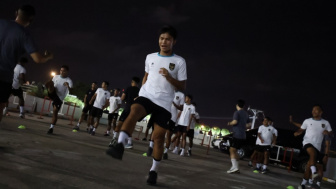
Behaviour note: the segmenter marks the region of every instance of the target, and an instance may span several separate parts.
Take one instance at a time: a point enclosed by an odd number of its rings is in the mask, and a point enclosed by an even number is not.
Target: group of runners
[[[153,162],[148,174],[147,183],[151,185],[156,184],[159,166],[162,158],[168,158],[167,152],[172,142],[174,147],[173,152],[184,157],[187,135],[190,139],[187,154],[191,155],[194,122],[198,119],[191,95],[185,95],[185,101],[181,91],[185,91],[187,76],[186,60],[172,52],[177,40],[177,32],[172,26],[164,26],[159,33],[159,45],[160,51],[147,55],[145,62],[145,70],[140,89],[137,85],[141,83],[139,78],[133,78],[130,87],[119,97],[120,89],[114,89],[112,96],[108,89],[109,82],[104,81],[99,89],[97,83],[93,83],[85,98],[85,107],[79,123],[72,129],[78,131],[86,113],[90,111],[87,130],[93,136],[99,125],[99,121],[105,108],[110,106],[106,136],[113,134],[113,138],[105,154],[117,159],[123,159],[124,151],[138,121],[151,113],[151,121],[153,128],[150,145]],[[13,76],[19,74],[18,79],[23,83],[22,73],[26,73],[20,68],[14,75],[14,69],[19,59],[25,53],[29,54],[36,63],[43,63],[53,59],[53,54],[47,51],[43,55],[38,52],[29,34],[25,29],[32,21],[35,15],[35,9],[29,5],[24,5],[17,10],[15,21],[0,20],[0,38],[1,42],[0,69],[0,85],[4,90],[0,95],[0,109],[4,109],[9,97],[17,87],[13,82]],[[321,118],[322,110],[321,106],[313,106],[313,118],[305,120],[295,135],[301,134],[306,130],[303,142],[304,148],[310,157],[304,177],[300,187],[304,188],[309,178],[313,180],[319,177],[316,164],[321,154],[321,146],[324,136],[331,136],[332,132],[329,122]],[[230,155],[232,166],[226,173],[239,173],[239,158],[237,151],[241,146],[246,138],[245,129],[250,126],[248,113],[244,110],[245,101],[239,100],[236,106],[237,111],[234,113],[233,120],[227,124],[233,128],[233,141],[230,148]],[[45,84],[49,96],[53,102],[53,114],[52,121],[47,133],[52,134],[57,121],[57,116],[64,99],[73,86],[72,80],[68,77],[69,67],[63,64],[60,70],[60,74],[55,76]],[[275,131],[269,123],[271,119],[265,118],[263,126],[259,127],[257,142],[259,146],[256,152],[254,163],[257,169],[261,168],[262,160],[262,154],[267,159],[270,144],[274,143]],[[118,120],[118,111],[123,100],[126,102],[126,106]],[[268,162],[263,162],[262,171],[266,170]],[[175,131],[176,135],[172,140],[171,136]],[[182,143],[180,149],[180,138],[182,138]],[[2,114],[0,114],[0,123],[1,125]],[[326,151],[324,157],[328,155]]]

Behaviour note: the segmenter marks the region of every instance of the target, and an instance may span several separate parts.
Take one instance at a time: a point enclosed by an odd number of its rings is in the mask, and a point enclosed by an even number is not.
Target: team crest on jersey
[[[169,66],[169,68],[172,72],[175,68],[175,64],[174,63],[170,63]]]
[[[320,125],[323,127],[321,128],[325,128],[325,124]]]
[[[268,131],[271,131],[271,129],[268,129]]]
[[[176,96],[176,100],[179,100],[179,96]]]
[[[104,94],[107,95],[106,91]]]

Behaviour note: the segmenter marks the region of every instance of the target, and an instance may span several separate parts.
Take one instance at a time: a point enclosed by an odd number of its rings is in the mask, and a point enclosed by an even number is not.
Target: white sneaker
[[[239,169],[237,168],[232,168],[226,172],[229,174],[234,173],[240,173]]]
[[[175,148],[172,153],[177,154],[178,154],[178,150],[179,149]]]
[[[180,156],[184,156],[185,155],[183,151],[181,151]]]
[[[126,144],[124,148],[131,149],[133,148],[133,144]]]
[[[19,117],[23,119],[25,118],[25,115],[22,113],[20,113]]]

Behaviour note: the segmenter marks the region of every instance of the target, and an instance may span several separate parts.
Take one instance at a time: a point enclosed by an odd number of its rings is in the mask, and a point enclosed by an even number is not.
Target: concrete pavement
[[[228,155],[213,149],[206,156],[206,148],[195,144],[192,157],[182,157],[169,153],[169,160],[163,160],[159,169],[157,186],[150,186],[146,184],[147,175],[152,163],[152,158],[141,156],[147,150],[148,142],[134,140],[134,149],[126,149],[122,161],[116,160],[104,154],[111,137],[103,137],[106,125],[100,125],[95,136],[91,136],[84,131],[86,127],[84,122],[80,132],[74,133],[69,121],[60,119],[52,135],[46,135],[51,118],[37,119],[38,116],[31,117],[27,116],[23,119],[19,118],[17,113],[11,112],[11,116],[4,118],[0,125],[0,188],[93,188],[100,189],[111,188],[115,189],[124,188],[191,188],[195,189],[216,188],[286,188],[291,185],[296,188],[301,181],[302,173],[289,172],[285,169],[269,166],[270,173],[264,175],[253,173],[251,168],[247,167],[247,161],[240,161],[241,174],[227,174],[226,170],[230,169],[231,163]],[[322,182],[322,188],[335,188],[335,184]],[[18,125],[25,125],[26,129],[18,129]]]

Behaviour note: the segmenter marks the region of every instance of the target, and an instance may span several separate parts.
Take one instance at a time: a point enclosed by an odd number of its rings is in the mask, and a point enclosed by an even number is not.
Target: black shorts
[[[122,112],[122,113],[119,118],[119,121],[124,122],[122,121],[126,121],[125,120],[128,116],[130,112],[130,107],[125,107],[123,111]]]
[[[245,139],[241,139],[235,138],[233,136],[232,142],[230,146],[231,147],[238,149],[239,149],[245,144],[246,140]]]
[[[177,132],[183,133],[187,133],[187,126],[178,125],[177,128]]]
[[[0,81],[0,86],[1,90],[0,95],[0,103],[7,103],[11,93],[12,87],[12,83],[8,83],[3,81]]]
[[[23,99],[23,91],[21,87],[20,87],[17,89],[12,88],[11,94],[13,94],[13,95],[18,97],[19,99]]]
[[[103,111],[102,109],[94,107],[93,106],[90,112],[90,116],[100,118],[102,117]]]
[[[61,101],[60,99],[56,93],[56,87],[55,89],[52,93],[48,93],[48,97],[54,102],[52,104],[54,108],[54,106],[58,109],[60,109],[63,103],[62,99]]]
[[[149,131],[150,128],[154,129],[154,122],[152,118],[153,117],[151,117],[148,122],[147,124],[147,128]]]
[[[91,110],[93,106],[94,105],[86,104],[85,105],[82,111],[82,112],[86,114],[90,111],[91,111]]]
[[[189,137],[191,139],[195,138],[194,137],[194,129],[189,129],[189,131],[187,131],[187,137]]]
[[[119,115],[117,114],[119,113],[109,113],[108,116],[108,120],[111,121],[114,119],[115,120],[117,120]]]
[[[150,118],[154,120],[152,121],[164,129],[168,129],[169,120],[171,119],[171,113],[162,107],[154,103],[150,100],[144,97],[139,97],[135,100],[134,104],[138,104],[144,107],[145,110],[147,114],[152,114]]]
[[[175,124],[177,123],[173,122],[175,121],[169,120],[168,126],[170,131],[174,133],[178,132],[176,131],[176,127]]]
[[[271,148],[271,146],[269,145],[257,145],[256,147],[256,151],[261,152],[266,152],[266,151],[270,152]]]
[[[319,150],[318,150],[311,144],[309,143],[303,146],[304,152],[308,154],[309,155],[307,152],[308,147],[309,148],[313,148],[315,151],[316,152],[315,157],[316,161],[318,161],[318,157],[321,156],[318,154],[320,154]]]

